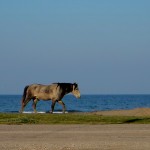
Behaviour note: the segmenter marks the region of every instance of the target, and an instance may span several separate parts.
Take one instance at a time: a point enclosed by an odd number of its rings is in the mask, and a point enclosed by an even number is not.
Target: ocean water
[[[150,95],[82,95],[80,99],[76,99],[73,95],[66,95],[63,99],[64,103],[66,104],[66,108],[68,112],[90,112],[95,111],[110,110],[114,110],[129,109],[140,108],[145,107],[146,108],[150,107]],[[19,112],[19,111],[21,107],[21,95],[0,95],[0,112],[6,113],[9,112],[14,113]],[[42,111],[47,112],[50,110],[51,106],[51,101],[42,101],[42,100],[38,102],[37,107],[37,111]],[[27,105],[25,109],[25,111],[32,111],[32,101],[30,101]],[[57,103],[55,106],[55,111],[60,111],[62,110],[62,106]]]

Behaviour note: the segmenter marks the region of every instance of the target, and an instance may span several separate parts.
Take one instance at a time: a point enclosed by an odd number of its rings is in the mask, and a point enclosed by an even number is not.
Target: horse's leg
[[[36,107],[38,100],[36,97],[34,100],[33,98],[33,103],[32,106],[35,114],[36,112],[37,114]]]
[[[23,112],[25,107],[27,104],[31,99],[30,98],[26,98],[24,101],[23,103],[22,101],[22,107],[20,111],[22,113]]]
[[[66,110],[66,108],[64,102],[61,100],[56,102],[58,102],[58,103],[62,105],[63,111],[64,114]]]
[[[52,100],[51,110],[50,113],[53,113],[56,102],[54,99],[54,101]]]
[[[25,105],[24,104],[24,99],[22,99],[21,104],[21,108],[19,112],[22,113],[24,109]]]

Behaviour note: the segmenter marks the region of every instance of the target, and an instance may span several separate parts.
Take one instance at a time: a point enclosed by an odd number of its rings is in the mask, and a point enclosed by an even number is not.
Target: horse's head
[[[74,83],[73,86],[72,94],[77,98],[80,98],[80,92],[78,86],[78,84],[76,83]]]

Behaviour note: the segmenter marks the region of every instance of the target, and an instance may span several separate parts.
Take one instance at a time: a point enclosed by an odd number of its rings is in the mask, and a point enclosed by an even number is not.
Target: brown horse
[[[80,98],[80,92],[78,86],[78,84],[74,83],[73,84],[69,83],[54,83],[50,85],[35,84],[29,85],[24,88],[24,91],[22,99],[22,106],[20,112],[22,113],[24,109],[28,102],[32,99],[33,101],[33,108],[35,113],[36,111],[36,105],[39,100],[52,100],[51,111],[52,114],[54,110],[54,107],[56,103],[57,102],[62,105],[63,109],[63,113],[65,113],[65,105],[62,100],[63,96],[71,92],[76,98]]]

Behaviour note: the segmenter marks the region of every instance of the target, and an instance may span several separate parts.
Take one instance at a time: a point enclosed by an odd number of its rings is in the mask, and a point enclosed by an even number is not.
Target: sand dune
[[[137,109],[127,110],[121,110],[107,111],[102,111],[94,112],[92,113],[97,114],[107,116],[150,116],[150,108],[135,108]]]

